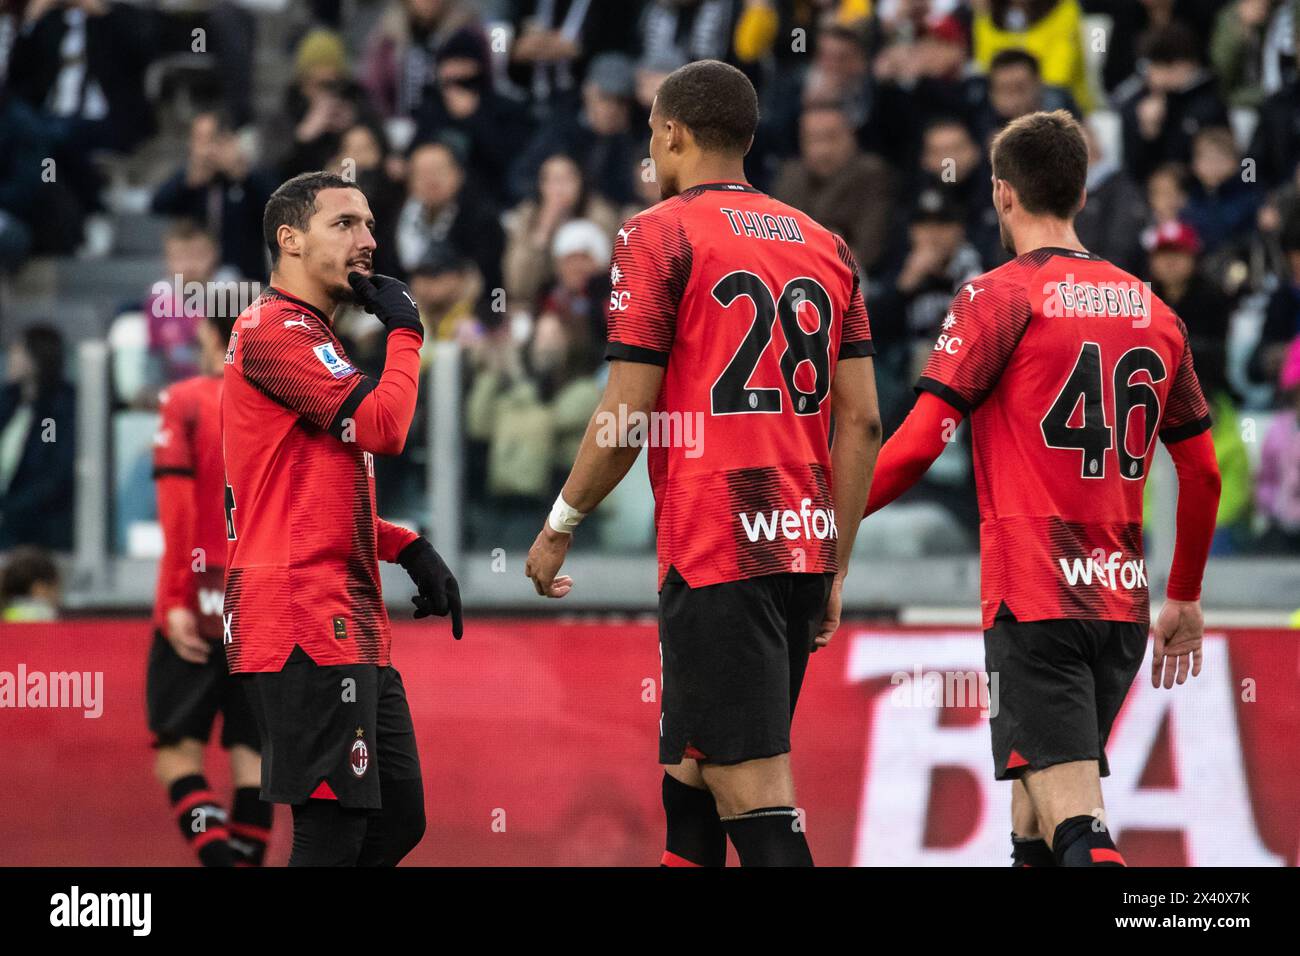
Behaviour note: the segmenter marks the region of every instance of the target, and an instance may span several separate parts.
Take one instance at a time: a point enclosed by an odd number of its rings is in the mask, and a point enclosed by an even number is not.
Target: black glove
[[[443,560],[425,537],[419,537],[397,554],[397,563],[405,569],[416,586],[419,593],[411,599],[416,608],[414,619],[432,615],[441,616],[451,615],[453,637],[458,640],[463,636],[462,606],[458,583]]]
[[[377,316],[390,332],[400,328],[411,329],[420,333],[422,338],[424,333],[417,306],[406,284],[395,278],[378,274],[367,277],[358,272],[349,272],[347,279],[364,310]]]

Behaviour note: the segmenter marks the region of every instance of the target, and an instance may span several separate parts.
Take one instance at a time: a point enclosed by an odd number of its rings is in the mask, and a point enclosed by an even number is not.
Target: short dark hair
[[[922,129],[922,142],[936,130],[946,128],[959,128],[970,140],[975,141],[976,138],[969,125],[966,121],[952,114],[940,113],[926,120]]]
[[[756,92],[750,80],[737,68],[716,60],[702,60],[686,64],[668,75],[661,84],[657,96],[658,110],[664,118],[681,123],[688,127],[703,150],[732,154],[744,154],[752,141],[758,122],[758,105]]]
[[[313,171],[299,174],[281,184],[270,197],[265,207],[263,219],[263,236],[270,254],[272,266],[278,265],[280,254],[276,233],[281,225],[287,225],[300,230],[307,230],[309,220],[316,210],[316,196],[321,190],[337,188],[358,188],[357,184],[336,174],[323,171]]]
[[[864,58],[868,56],[868,49],[866,39],[862,32],[846,24],[832,23],[819,30],[816,36],[816,40],[829,39],[839,40],[852,46],[856,52]]]
[[[1170,64],[1178,62],[1187,62],[1202,63],[1201,49],[1196,35],[1191,28],[1180,22],[1175,21],[1162,29],[1149,35],[1144,45],[1145,56],[1148,61],[1160,64]]]
[[[1238,151],[1235,136],[1228,126],[1202,126],[1193,137],[1193,144],[1209,146],[1236,158]]]
[[[180,217],[171,221],[164,233],[164,241],[187,241],[199,238],[205,239],[210,243],[216,246],[216,241],[212,234],[191,218]]]
[[[1027,67],[1037,78],[1040,74],[1040,67],[1038,59],[1032,54],[1022,48],[1009,48],[1000,51],[992,57],[988,71],[991,75],[995,71],[1010,66],[1022,65]]]
[[[1088,151],[1079,123],[1065,109],[1050,112],[1034,112],[1011,121],[994,139],[990,149],[994,177],[1006,181],[1015,189],[1024,208],[1030,213],[1051,215],[1067,220],[1077,212],[1086,181],[1088,162]]]
[[[16,599],[29,596],[36,584],[58,585],[59,575],[57,566],[48,552],[32,546],[20,546],[12,550],[0,576],[0,603],[7,604]]]

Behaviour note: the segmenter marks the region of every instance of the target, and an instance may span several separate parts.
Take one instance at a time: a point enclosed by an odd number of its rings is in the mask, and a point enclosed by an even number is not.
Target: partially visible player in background
[[[1142,537],[1143,491],[1158,434],[1174,459],[1179,483],[1176,542],[1166,601],[1154,628],[1152,686],[1181,684],[1201,671],[1203,624],[1199,595],[1215,522],[1220,482],[1206,403],[1194,370],[1187,328],[1139,279],[1083,249],[1072,223],[1085,201],[1087,151],[1079,125],[1065,111],[1031,113],[1010,123],[992,143],[993,195],[1005,247],[1018,258],[969,282],[955,296],[918,387],[918,403],[881,452],[867,513],[883,507],[912,485],[940,454],[960,421],[969,415],[981,520],[982,617],[988,674],[999,674],[999,702],[990,722],[996,779],[1013,781],[1013,858],[1017,865],[1125,865],[1104,824],[1100,777],[1108,775],[1106,739],[1144,656],[1151,618]]]
[[[281,184],[265,206],[263,232],[272,261],[271,286],[239,317],[226,354],[222,405],[228,557],[225,608],[226,651],[232,673],[243,675],[264,750],[262,798],[293,806],[294,831],[290,866],[395,866],[422,838],[425,826],[424,795],[414,729],[401,677],[390,661],[391,630],[380,585],[379,560],[400,563],[418,587],[415,617],[451,614],[453,636],[463,634],[457,581],[424,537],[376,517],[374,455],[402,452],[415,409],[423,328],[411,293],[401,281],[372,272],[375,222],[366,197],[355,184],[331,173],[304,173]],[[387,329],[385,370],[377,381],[352,366],[334,330],[334,314],[344,303],[358,303],[375,314]]]
[[[206,866],[261,865],[270,833],[273,807],[259,798],[261,766],[258,731],[243,687],[229,675],[221,642],[226,539],[223,509],[225,484],[219,423],[224,353],[234,320],[209,316],[198,329],[200,374],[167,387],[160,395],[161,421],[154,442],[153,469],[164,544],[154,611],[154,636],[148,662],[146,690],[149,727],[156,739],[155,775],[166,789],[182,835]],[[216,714],[222,713],[221,745],[228,753],[235,790],[228,814],[204,775],[204,753]]]
[[[664,201],[627,221],[616,237],[608,312],[610,379],[567,481],[529,554],[526,570],[541,595],[563,598],[573,581],[557,575],[577,525],[623,478],[641,450],[632,436],[612,434],[611,422],[651,421],[648,466],[656,503],[662,683],[659,760],[667,768],[661,787],[667,827],[664,865],[723,866],[729,836],[743,866],[812,866],[789,762],[791,722],[811,650],[828,643],[839,622],[841,588],[880,441],[870,331],[855,264],[845,242],[802,213],[748,186],[743,167],[758,121],[757,94],[743,73],[718,61],[698,61],[666,77],[650,112],[651,156]],[[698,422],[693,442],[681,430]]]

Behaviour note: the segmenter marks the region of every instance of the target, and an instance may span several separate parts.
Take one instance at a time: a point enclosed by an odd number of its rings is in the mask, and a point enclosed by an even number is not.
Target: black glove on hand
[[[424,332],[416,304],[407,285],[396,278],[377,274],[367,277],[358,272],[349,272],[347,279],[364,310],[377,316],[390,333],[399,328],[411,329],[420,333],[422,338]]]
[[[419,537],[400,552],[397,557],[397,563],[405,569],[416,586],[419,593],[411,599],[417,610],[413,615],[416,619],[432,615],[441,616],[451,615],[453,637],[458,640],[462,638],[463,630],[462,607],[458,584],[455,578],[427,539]]]

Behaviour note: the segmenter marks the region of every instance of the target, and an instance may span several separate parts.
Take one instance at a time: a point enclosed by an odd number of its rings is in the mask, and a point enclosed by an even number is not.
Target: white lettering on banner
[[[1005,846],[1010,823],[1010,788],[993,781],[987,722],[941,727],[942,707],[898,708],[891,701],[891,688],[885,687],[873,702],[852,866],[983,866],[1001,863],[1006,854]],[[919,661],[926,670],[984,670],[982,640],[963,631],[912,636],[857,632],[851,638],[846,675],[851,684],[877,679],[913,668]],[[964,769],[981,790],[971,802],[974,815],[970,837],[956,847],[924,847],[933,768],[942,766]]]
[[[1140,673],[1112,732],[1107,750],[1112,774],[1103,781],[1109,827],[1117,835],[1125,829],[1182,831],[1189,866],[1279,866],[1287,861],[1269,851],[1261,839],[1251,812],[1251,795],[1244,765],[1235,701],[1236,692],[1225,634],[1206,634],[1203,646],[1202,674],[1170,690],[1151,687],[1146,666]],[[1169,725],[1170,751],[1177,783],[1173,788],[1139,788],[1139,781],[1167,715]]]
[[[921,666],[928,670],[983,669],[983,638],[970,632],[948,631],[901,636],[896,632],[856,631],[850,639],[846,678],[851,683],[882,680],[872,711],[852,864],[862,866],[919,865],[984,866],[1004,863],[1010,819],[1011,785],[994,780],[988,723],[941,725],[942,707],[893,707],[887,680],[891,674]],[[1117,840],[1126,829],[1182,832],[1188,865],[1282,865],[1285,861],[1265,848],[1251,814],[1251,797],[1243,765],[1227,639],[1220,633],[1206,636],[1202,675],[1173,690],[1151,687],[1143,667],[1115,724],[1107,750],[1112,774],[1103,781],[1108,823]],[[962,768],[977,789],[970,802],[973,816],[968,837],[958,846],[926,847],[924,843],[935,768]],[[1170,727],[1170,753],[1176,782],[1171,788],[1138,786],[1167,714]]]
[[[197,596],[200,614],[204,616],[222,615],[224,606],[224,591],[219,589],[199,588],[197,592]]]

